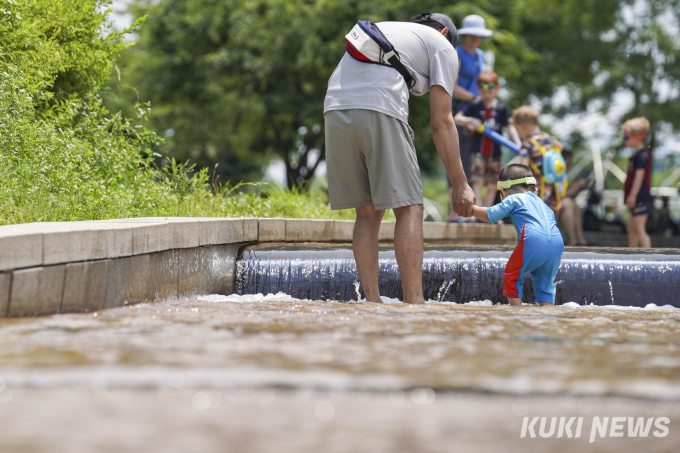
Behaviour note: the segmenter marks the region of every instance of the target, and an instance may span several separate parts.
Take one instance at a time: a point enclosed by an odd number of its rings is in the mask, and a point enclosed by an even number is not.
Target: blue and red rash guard
[[[500,203],[486,210],[490,222],[494,223],[506,217],[510,217],[517,232],[518,243],[509,260],[504,273],[503,295],[509,298],[521,298],[523,293],[524,274],[528,273],[532,275],[537,302],[545,302],[554,303],[556,288],[554,282],[559,267],[564,246],[563,240],[556,223],[554,214],[542,200],[535,194],[530,192],[509,195]]]

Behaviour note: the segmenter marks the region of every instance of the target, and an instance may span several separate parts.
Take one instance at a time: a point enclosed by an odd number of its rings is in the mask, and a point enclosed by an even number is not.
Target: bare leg
[[[547,302],[539,302],[541,301],[538,302],[539,306],[550,306],[554,305],[554,304]]]
[[[356,208],[356,220],[353,235],[353,250],[360,281],[368,302],[382,303],[379,292],[378,285],[378,238],[381,220],[384,214],[384,210],[376,211],[372,205]]]
[[[565,234],[566,244],[570,246],[576,245],[578,241],[577,236],[574,214],[573,209],[576,204],[571,198],[566,198],[562,200],[562,206],[559,213],[559,222],[563,229]]]
[[[403,303],[423,304],[424,300],[422,286],[423,248],[423,234],[422,229],[423,205],[412,205],[393,209],[396,217],[395,240],[395,254],[400,273],[403,292]]]
[[[497,188],[496,185],[492,184],[487,184],[487,192],[484,198],[484,206],[486,207],[492,207],[495,200]]]
[[[579,206],[574,202],[574,208],[575,228],[577,240],[579,244],[588,244],[584,236],[583,227],[583,215]]]
[[[651,240],[649,236],[646,231],[646,227],[647,215],[641,215],[632,217],[633,221],[634,229],[636,230],[636,234],[638,238],[638,243],[641,248],[651,248]]]
[[[628,242],[628,248],[637,248],[639,243],[637,235],[637,231],[635,227],[634,222],[635,217],[630,213],[627,224]]]
[[[508,298],[509,302],[510,305],[517,306],[521,306],[522,302],[522,298]]]

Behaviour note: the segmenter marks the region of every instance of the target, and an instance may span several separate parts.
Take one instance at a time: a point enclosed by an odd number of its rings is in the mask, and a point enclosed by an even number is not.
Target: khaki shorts
[[[423,204],[422,182],[413,141],[413,132],[407,124],[393,117],[371,110],[356,109],[328,111],[325,115],[325,137],[328,185],[331,209],[336,210],[360,207],[373,204],[376,210],[388,209],[412,205]]]

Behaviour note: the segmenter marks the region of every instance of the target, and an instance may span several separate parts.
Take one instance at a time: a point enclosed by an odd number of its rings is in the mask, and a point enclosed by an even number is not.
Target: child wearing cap
[[[507,264],[504,273],[503,295],[508,298],[511,305],[522,305],[524,276],[528,273],[532,275],[536,300],[541,305],[550,305],[555,303],[556,287],[554,281],[559,268],[564,245],[562,237],[557,226],[553,212],[548,207],[537,195],[536,180],[529,167],[519,164],[509,164],[501,170],[497,187],[501,194],[502,202],[490,208],[474,206],[473,214],[476,218],[493,224],[509,215],[517,232],[518,243]]]
[[[649,149],[644,144],[650,130],[650,123],[645,117],[630,119],[622,125],[621,130],[624,136],[625,146],[636,150],[630,160],[624,190],[624,201],[630,212],[627,227],[629,247],[634,248],[638,247],[645,248],[651,248],[651,240],[646,231],[646,223],[652,198],[650,192],[651,162]]]
[[[457,126],[465,126],[473,134],[470,148],[471,166],[469,180],[478,200],[482,200],[481,190],[486,184],[487,192],[482,205],[488,207],[493,205],[496,193],[496,185],[501,167],[501,146],[477,131],[483,126],[500,134],[503,128],[507,128],[511,139],[520,146],[521,142],[516,130],[510,122],[510,114],[508,108],[503,104],[497,101],[496,97],[499,90],[499,77],[497,73],[490,71],[484,71],[478,76],[477,86],[481,95],[481,100],[470,104],[464,111],[457,113],[454,119]]]

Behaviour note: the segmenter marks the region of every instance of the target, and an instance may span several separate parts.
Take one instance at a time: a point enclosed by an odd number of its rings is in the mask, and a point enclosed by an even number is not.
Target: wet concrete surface
[[[223,452],[246,453],[269,452],[291,453],[306,452],[528,452],[677,452],[680,410],[677,404],[659,404],[640,400],[587,397],[580,398],[536,397],[517,398],[505,395],[438,393],[434,402],[421,403],[408,392],[404,395],[385,392],[338,392],[274,389],[215,390],[195,389],[116,390],[102,391],[66,389],[54,390],[22,390],[16,402],[3,405],[0,415],[3,431],[0,447],[1,452],[111,452]],[[653,425],[646,437],[596,438],[590,443],[593,417],[669,417],[669,436],[656,438]],[[550,438],[541,438],[538,423],[532,439],[529,431],[520,439],[525,410],[528,417],[583,417],[582,431],[578,438],[558,437],[557,429]],[[574,422],[571,432],[576,435]]]
[[[604,307],[526,307],[492,306],[488,303],[407,305],[300,301],[284,296],[213,296],[200,300],[171,301],[123,307],[91,313],[0,320],[0,451],[52,452],[97,451],[371,452],[526,451],[679,451],[680,443],[680,313],[677,309]],[[589,444],[594,417],[668,417],[668,435],[657,438],[654,425],[646,437],[599,438]],[[537,438],[520,438],[524,417],[585,417],[580,438],[542,438],[536,425]]]

